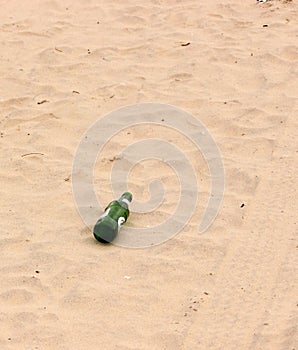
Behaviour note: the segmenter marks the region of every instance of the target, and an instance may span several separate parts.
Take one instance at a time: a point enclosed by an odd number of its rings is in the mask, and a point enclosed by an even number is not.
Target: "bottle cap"
[[[127,201],[131,202],[132,200],[132,194],[130,192],[126,192],[122,194],[120,198],[120,200],[126,199]]]

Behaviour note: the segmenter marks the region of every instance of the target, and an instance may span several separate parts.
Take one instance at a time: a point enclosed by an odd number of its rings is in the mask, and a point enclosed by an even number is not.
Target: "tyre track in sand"
[[[296,122],[293,117],[292,122],[288,120],[288,126],[276,141],[272,161],[264,165],[259,185],[248,209],[246,219],[244,223],[245,230],[235,233],[235,239],[230,242],[227,253],[220,265],[213,268],[217,277],[214,283],[214,287],[209,294],[210,298],[200,310],[185,336],[182,348],[187,349],[289,349],[294,349],[296,329],[295,314],[297,307],[297,300],[292,300],[291,295],[295,294],[295,278],[294,259],[297,243],[294,238],[297,231],[295,215],[298,211],[296,200],[297,179],[295,169],[295,162],[297,154],[294,131]],[[225,286],[219,290],[218,286]],[[242,316],[238,316],[240,311]]]

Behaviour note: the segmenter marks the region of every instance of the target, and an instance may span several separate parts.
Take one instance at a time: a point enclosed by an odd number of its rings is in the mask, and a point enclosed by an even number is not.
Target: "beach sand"
[[[298,78],[297,26],[298,12],[297,1],[271,1],[261,4],[254,1],[216,0],[208,2],[190,0],[110,1],[11,1],[2,4],[0,16],[0,133],[1,219],[0,350],[62,349],[153,350],[167,349],[200,350],[226,349],[297,350],[297,196]],[[143,102],[156,102],[174,105],[189,112],[209,129],[221,151],[225,169],[225,194],[221,210],[213,224],[202,236],[196,233],[202,210],[201,204],[181,233],[163,244],[144,249],[128,249],[98,244],[79,216],[72,194],[71,174],[74,155],[82,135],[99,118],[116,108]],[[96,168],[94,181],[97,194],[106,203],[113,199],[109,178],[111,165],[123,147],[135,140],[155,136],[172,138],[191,160],[202,182],[202,199],[208,198],[208,167],[189,141],[161,129],[131,129],[131,135],[119,134],[105,149]],[[172,213],[178,181],[168,165],[157,166],[149,161],[135,167],[131,175],[131,190],[140,201],[148,199],[148,181],[158,173],[165,178],[167,204],[150,214],[130,214],[129,223],[135,227],[161,221]]]

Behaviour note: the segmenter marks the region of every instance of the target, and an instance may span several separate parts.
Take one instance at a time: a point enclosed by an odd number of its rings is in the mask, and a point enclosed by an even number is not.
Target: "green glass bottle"
[[[109,243],[113,241],[116,237],[119,231],[122,224],[125,223],[129,215],[129,210],[128,206],[132,199],[132,194],[128,192],[124,192],[119,199],[111,202],[106,208],[104,213],[95,224],[93,231],[94,236],[99,242],[104,243]]]

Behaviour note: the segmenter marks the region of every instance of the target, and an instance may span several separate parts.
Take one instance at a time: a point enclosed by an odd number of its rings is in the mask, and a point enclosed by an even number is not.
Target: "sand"
[[[45,1],[14,0],[2,3],[0,17],[0,70],[1,220],[0,349],[117,349],[121,350],[136,349],[232,349],[297,350],[297,156],[297,92],[297,27],[298,9],[296,1],[269,1],[260,5],[254,1],[216,0],[208,2],[188,0],[182,1]],[[72,194],[71,173],[74,154],[81,138],[90,125],[110,111],[128,105],[143,102],[157,102],[171,104],[187,111],[207,126],[220,148],[225,166],[225,194],[221,211],[208,231],[199,236],[196,231],[202,208],[198,207],[191,220],[180,233],[166,243],[146,249],[127,249],[97,244],[78,214]],[[131,188],[138,200],[148,199],[148,181],[158,173],[164,177],[168,202],[155,213],[130,215],[130,224],[136,226],[161,221],[170,214],[174,203],[177,180],[165,164],[157,168],[150,161],[136,167],[132,173]],[[101,168],[96,168],[94,184],[99,197],[106,203],[113,199],[109,179],[110,165],[123,147],[134,139],[146,138],[154,134],[166,138],[166,131],[145,128],[116,136],[100,157]],[[189,142],[175,135],[176,142],[192,161],[202,182],[202,199],[207,198],[208,172],[202,158]]]

